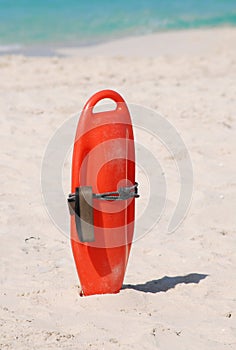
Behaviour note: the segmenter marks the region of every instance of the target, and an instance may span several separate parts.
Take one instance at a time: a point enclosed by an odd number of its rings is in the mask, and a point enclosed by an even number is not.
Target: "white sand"
[[[0,62],[1,172],[1,244],[0,349],[133,349],[190,350],[209,349],[220,350],[236,348],[236,248],[235,211],[236,201],[235,156],[236,148],[235,135],[236,91],[236,29],[227,29],[170,33],[123,40],[85,49],[65,49],[59,51],[72,56],[64,57],[45,57],[1,56]],[[158,226],[143,239],[134,243],[125,280],[126,288],[117,295],[96,296],[80,298],[78,294],[78,280],[73,261],[69,242],[50,221],[43,204],[40,189],[40,170],[45,147],[56,129],[68,118],[78,113],[87,99],[96,91],[105,88],[112,88],[123,94],[128,103],[136,103],[158,110],[176,127],[183,138],[191,155],[194,169],[194,193],[191,208],[185,221],[173,235],[167,235],[167,227],[178,191],[177,172],[173,161],[163,149],[161,143],[159,160],[166,173],[169,186],[167,208]],[[70,186],[69,165],[67,160],[63,187],[68,191]],[[139,208],[144,200],[140,197]]]

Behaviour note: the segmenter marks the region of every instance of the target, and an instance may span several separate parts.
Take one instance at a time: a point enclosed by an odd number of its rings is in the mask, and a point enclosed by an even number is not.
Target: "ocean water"
[[[231,25],[236,25],[236,0],[119,0],[115,1],[107,0],[0,0],[0,47],[12,47],[36,45],[57,45],[61,46],[74,45],[78,46],[87,45],[122,37],[151,33],[160,31]]]

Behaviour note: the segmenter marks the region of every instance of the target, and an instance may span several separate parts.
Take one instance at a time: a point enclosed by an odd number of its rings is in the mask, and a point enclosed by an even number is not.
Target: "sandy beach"
[[[169,32],[119,40],[91,47],[57,49],[51,57],[7,54],[0,56],[0,111],[1,133],[1,237],[0,253],[1,257],[0,274],[1,289],[0,298],[0,349],[72,349],[91,349],[232,350],[236,348],[236,240],[235,217],[236,195],[235,160],[236,144],[235,140],[236,118],[236,28],[231,28]],[[78,114],[86,101],[94,92],[106,88],[114,89],[121,93],[128,103],[138,104],[159,112],[176,128],[183,139],[192,159],[194,175],[194,189],[191,206],[187,216],[180,227],[172,234],[167,234],[167,227],[179,192],[178,173],[173,160],[160,143],[155,151],[160,164],[165,170],[168,192],[166,209],[158,224],[143,238],[133,244],[123,288],[119,294],[84,297],[79,297],[79,283],[72,256],[70,242],[53,224],[44,207],[40,184],[41,167],[46,146],[54,133],[66,120]],[[69,155],[64,167],[63,186],[66,195],[70,190],[70,160]],[[137,210],[141,210],[144,200],[141,195]],[[140,142],[147,142],[144,135]]]

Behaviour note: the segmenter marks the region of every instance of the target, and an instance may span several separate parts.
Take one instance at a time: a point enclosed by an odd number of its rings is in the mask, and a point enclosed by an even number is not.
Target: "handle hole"
[[[116,101],[115,103],[112,99],[106,98],[101,100],[94,106],[93,111],[93,113],[97,113],[102,112],[112,111],[116,110],[117,106]]]

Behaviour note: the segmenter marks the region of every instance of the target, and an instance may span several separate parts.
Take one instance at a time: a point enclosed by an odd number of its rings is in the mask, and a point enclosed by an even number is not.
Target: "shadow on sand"
[[[202,280],[204,279],[209,275],[205,274],[192,273],[184,276],[178,276],[172,277],[164,276],[163,278],[156,280],[149,281],[143,284],[132,285],[130,284],[124,284],[122,288],[123,289],[133,289],[139,291],[148,293],[152,293],[165,292],[175,287],[176,285],[181,284],[197,284]]]

